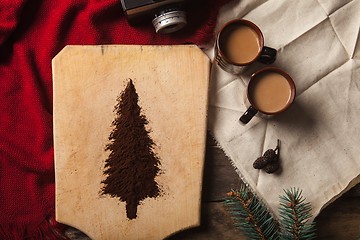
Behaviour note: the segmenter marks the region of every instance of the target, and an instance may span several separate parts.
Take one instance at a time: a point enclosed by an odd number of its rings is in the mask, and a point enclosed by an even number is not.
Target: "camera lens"
[[[167,9],[159,12],[159,13],[155,15],[155,17],[152,22],[155,29],[157,33],[166,34],[174,32],[179,30],[184,27],[187,23],[186,18],[186,13],[182,10],[178,8],[170,8],[172,9]]]

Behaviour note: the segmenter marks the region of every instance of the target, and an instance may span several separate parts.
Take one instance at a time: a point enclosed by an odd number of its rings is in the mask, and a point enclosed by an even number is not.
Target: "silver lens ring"
[[[166,34],[174,32],[179,30],[184,27],[187,23],[186,17],[186,13],[183,11],[179,10],[175,10],[173,11],[163,12],[155,17],[152,22],[155,29],[157,33],[164,34]]]

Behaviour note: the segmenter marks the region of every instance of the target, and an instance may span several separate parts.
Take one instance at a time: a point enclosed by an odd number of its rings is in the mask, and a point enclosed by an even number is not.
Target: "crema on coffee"
[[[275,113],[280,111],[284,109],[291,99],[292,92],[291,87],[288,80],[281,74],[277,72],[269,71],[256,75],[254,79],[251,80],[248,90],[249,98],[254,106],[259,110],[266,113]]]
[[[227,58],[233,62],[239,64],[243,64],[248,63],[252,61],[256,58],[259,53],[261,49],[261,45],[259,37],[256,31],[248,25],[242,24],[243,25],[234,26],[227,36],[227,41],[224,45],[224,53]]]

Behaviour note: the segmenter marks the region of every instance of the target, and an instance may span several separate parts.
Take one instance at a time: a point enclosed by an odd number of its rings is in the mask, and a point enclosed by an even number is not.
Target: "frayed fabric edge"
[[[265,200],[261,195],[260,193],[256,192],[254,188],[250,185],[241,172],[237,167],[235,163],[232,159],[226,152],[221,145],[216,139],[214,135],[211,131],[212,130],[208,129],[208,132],[218,147],[221,149],[228,160],[233,167],[235,171],[236,172],[243,183],[251,192],[254,195],[258,197],[264,202],[266,207],[272,216],[277,220],[278,220],[278,218],[271,208],[269,208],[268,204]]]

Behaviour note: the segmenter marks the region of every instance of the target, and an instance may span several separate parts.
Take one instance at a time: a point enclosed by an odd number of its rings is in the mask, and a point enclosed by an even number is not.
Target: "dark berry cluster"
[[[278,139],[278,143],[275,149],[268,149],[261,157],[257,158],[253,164],[253,167],[256,169],[264,169],[268,174],[273,173],[279,169],[280,165],[279,154],[280,146],[280,142]]]

